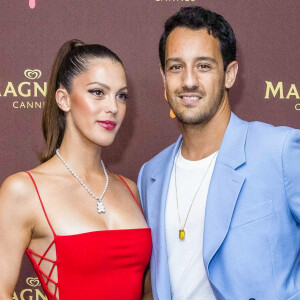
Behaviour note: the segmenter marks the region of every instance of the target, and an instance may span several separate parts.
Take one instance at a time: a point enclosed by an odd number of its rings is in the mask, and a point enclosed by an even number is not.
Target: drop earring
[[[172,109],[170,109],[170,116],[172,119],[176,117]],[[167,99],[166,88],[164,91],[164,97],[167,102],[168,100]]]

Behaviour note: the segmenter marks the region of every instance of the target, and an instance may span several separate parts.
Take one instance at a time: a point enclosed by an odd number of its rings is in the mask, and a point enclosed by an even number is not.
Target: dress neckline
[[[146,228],[141,228],[123,229],[117,229],[99,230],[93,231],[80,233],[67,235],[63,235],[55,234],[55,237],[75,237],[79,236],[92,234],[107,233],[111,233],[128,232],[143,231],[143,230],[147,231],[152,230],[148,227],[144,227]]]

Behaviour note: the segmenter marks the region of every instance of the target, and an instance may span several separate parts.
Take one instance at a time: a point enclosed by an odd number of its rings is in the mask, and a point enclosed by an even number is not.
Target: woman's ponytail
[[[46,145],[44,151],[38,155],[41,162],[44,162],[51,158],[55,153],[55,150],[60,146],[65,130],[65,119],[64,112],[60,110],[56,102],[56,91],[59,87],[60,83],[58,79],[62,64],[65,62],[65,58],[77,47],[85,44],[79,40],[74,39],[64,43],[59,50],[57,54],[53,65],[47,90],[47,94],[45,100],[45,104],[43,112],[42,123],[42,130]]]

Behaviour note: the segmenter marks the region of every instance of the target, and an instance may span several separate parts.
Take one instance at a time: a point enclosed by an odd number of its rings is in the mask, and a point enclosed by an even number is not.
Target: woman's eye
[[[89,90],[89,93],[93,94],[95,96],[100,97],[104,95],[104,92],[102,90],[96,89],[91,89],[93,90]]]
[[[117,99],[126,100],[128,99],[128,94],[126,93],[119,93],[121,94],[117,94],[116,97]]]

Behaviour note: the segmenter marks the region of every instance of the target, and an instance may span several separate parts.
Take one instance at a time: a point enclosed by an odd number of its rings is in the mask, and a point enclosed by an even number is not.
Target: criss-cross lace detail
[[[47,291],[48,296],[49,300],[56,300],[58,296],[58,283],[54,280],[51,278],[54,272],[55,268],[57,268],[57,264],[56,260],[49,259],[46,255],[47,255],[52,246],[56,245],[55,244],[54,239],[43,255],[41,255],[29,249],[26,250],[26,252],[33,265],[41,284],[45,291]],[[45,270],[42,270],[41,265],[43,261],[46,261],[52,265],[48,274],[47,274]],[[51,285],[53,285],[53,288],[50,288]],[[51,292],[50,289],[55,291]],[[34,258],[36,257],[37,259]]]

